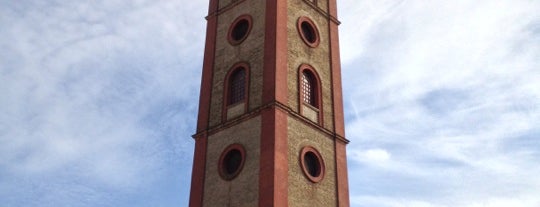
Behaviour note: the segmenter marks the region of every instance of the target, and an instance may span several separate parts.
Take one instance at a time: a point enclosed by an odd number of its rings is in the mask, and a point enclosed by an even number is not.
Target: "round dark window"
[[[317,157],[313,152],[309,151],[304,155],[304,164],[307,171],[310,176],[314,177],[318,177],[320,174],[320,172],[321,168],[320,163]]]
[[[231,175],[236,173],[238,170],[242,161],[242,156],[240,151],[236,149],[235,149],[228,151],[224,158],[222,167],[227,175]]]
[[[316,42],[316,36],[314,28],[309,23],[304,21],[304,22],[301,23],[301,28],[303,35],[308,42],[312,44]]]
[[[231,26],[229,29],[229,35],[228,39],[231,44],[235,45],[239,44],[246,39],[251,29],[252,18],[248,15],[243,15],[239,17],[231,24]]]
[[[242,169],[245,159],[245,151],[242,145],[238,144],[233,144],[226,148],[221,155],[218,166],[219,168],[219,173],[223,179],[227,180],[231,180],[239,174]]]
[[[324,176],[324,163],[321,156],[315,148],[307,146],[309,147],[305,147],[301,150],[300,157],[300,161],[301,167],[306,177],[312,182],[316,183],[322,180]]]
[[[302,39],[308,46],[313,47],[317,47],[320,41],[319,34],[317,28],[312,20],[306,17],[301,17],[298,19],[297,28],[299,33]]]
[[[235,41],[239,41],[243,39],[247,34],[249,27],[249,23],[246,19],[242,19],[235,25],[234,26],[231,35],[232,39]]]

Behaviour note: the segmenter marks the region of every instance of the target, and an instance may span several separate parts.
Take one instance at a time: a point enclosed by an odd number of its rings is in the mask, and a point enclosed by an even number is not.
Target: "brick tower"
[[[207,29],[197,127],[193,168],[189,206],[196,207],[260,206],[265,207],[307,206],[312,207],[349,206],[346,149],[342,100],[336,0],[210,0],[209,13],[207,17]]]

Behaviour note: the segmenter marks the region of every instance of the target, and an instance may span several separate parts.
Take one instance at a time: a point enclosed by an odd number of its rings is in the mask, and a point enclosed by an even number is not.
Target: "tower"
[[[195,138],[195,148],[190,200],[190,207],[251,206],[325,206],[349,206],[347,168],[345,147],[349,140],[345,139],[338,37],[338,26],[336,0],[210,0],[202,77],[197,128]]]

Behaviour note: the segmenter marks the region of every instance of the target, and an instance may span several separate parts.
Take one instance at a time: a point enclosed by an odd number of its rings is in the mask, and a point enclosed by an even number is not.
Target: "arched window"
[[[321,125],[323,124],[323,115],[322,111],[323,109],[322,105],[321,84],[320,79],[315,69],[311,66],[307,64],[303,64],[299,67],[298,78],[298,88],[299,110],[300,114],[312,121],[317,123]]]
[[[249,64],[245,62],[240,62],[232,66],[223,81],[224,85],[223,96],[222,121],[226,121],[239,116],[243,114],[247,111],[248,107],[249,93]]]
[[[317,104],[317,100],[316,81],[312,73],[306,70],[305,69],[302,73],[301,80],[301,98],[303,102],[310,105],[314,107],[318,107]]]
[[[230,77],[229,82],[228,101],[227,105],[232,105],[238,103],[243,102],[245,98],[245,91],[246,75],[245,68],[241,67],[240,67],[236,69]]]

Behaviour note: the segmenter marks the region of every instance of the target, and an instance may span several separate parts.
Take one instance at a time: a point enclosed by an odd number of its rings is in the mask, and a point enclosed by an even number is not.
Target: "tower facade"
[[[307,206],[349,206],[346,154],[346,145],[349,140],[345,139],[338,37],[338,26],[336,0],[210,0],[209,13],[207,17],[207,29],[198,117],[193,168],[190,201],[190,207],[251,206]]]

